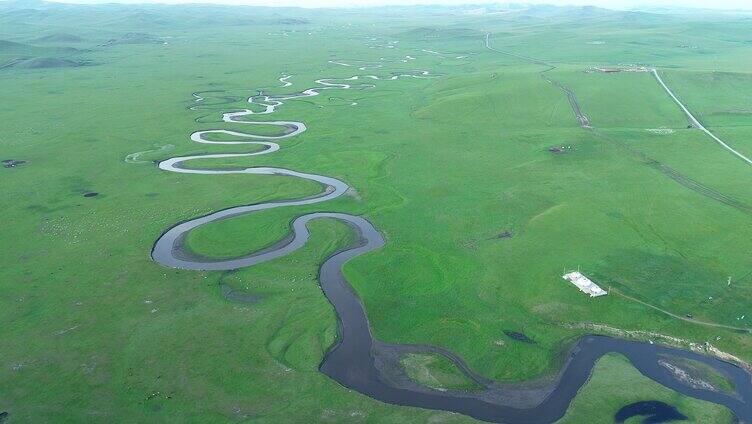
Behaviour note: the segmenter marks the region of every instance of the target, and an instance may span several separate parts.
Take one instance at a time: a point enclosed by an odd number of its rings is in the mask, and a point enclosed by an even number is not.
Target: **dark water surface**
[[[675,407],[659,401],[643,401],[630,404],[623,407],[615,414],[614,419],[615,423],[622,423],[631,417],[642,416],[646,417],[642,421],[643,424],[656,424],[674,421],[683,421],[688,418],[680,413]]]

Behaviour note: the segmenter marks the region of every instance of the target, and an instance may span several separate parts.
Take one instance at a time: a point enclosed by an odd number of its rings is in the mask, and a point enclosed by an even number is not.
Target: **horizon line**
[[[105,2],[72,0],[37,0],[41,3],[49,3],[88,6],[122,5],[131,6],[146,6],[150,5],[169,6],[213,6],[274,8],[278,9],[291,8],[310,10],[319,9],[353,10],[360,9],[398,7],[442,7],[475,6],[479,7],[490,6],[549,6],[561,8],[585,8],[590,7],[615,11],[638,11],[649,9],[705,11],[730,12],[752,12],[752,7],[748,8],[733,7],[721,8],[690,6],[646,5],[623,7],[609,7],[592,4],[567,4],[557,5],[545,1],[519,2],[512,1],[506,2],[466,2],[460,1],[448,3],[409,3],[405,4],[393,3],[362,5],[278,5],[243,3],[233,3],[227,0],[209,1],[154,1],[142,0],[130,1],[126,0],[118,1],[109,0]],[[0,0],[0,5],[4,3],[23,3],[23,0]]]

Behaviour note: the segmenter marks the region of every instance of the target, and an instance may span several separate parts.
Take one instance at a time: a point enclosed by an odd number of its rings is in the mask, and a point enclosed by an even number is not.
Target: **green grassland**
[[[750,329],[752,286],[752,169],[698,131],[689,129],[684,115],[648,73],[584,73],[593,65],[642,64],[657,67],[675,92],[707,127],[741,151],[752,154],[750,108],[752,49],[744,16],[668,16],[570,8],[536,8],[505,14],[464,14],[452,9],[375,9],[332,11],[194,6],[28,6],[0,3],[1,159],[27,160],[27,164],[0,170],[2,230],[0,264],[0,412],[9,411],[9,422],[472,422],[461,415],[386,405],[338,386],[316,369],[337,335],[336,317],[316,282],[318,264],[354,237],[343,224],[315,221],[308,246],[287,257],[230,273],[172,270],[153,263],[148,253],[157,237],[174,223],[235,205],[311,196],[321,189],[315,184],[287,177],[236,175],[211,176],[165,173],[149,162],[179,155],[252,152],[258,147],[196,144],[187,139],[191,132],[216,128],[264,133],[275,129],[220,122],[221,112],[248,107],[244,98],[259,89],[282,94],[312,87],[316,79],[426,69],[438,78],[370,81],[376,88],[326,91],[321,96],[287,102],[268,120],[305,121],[307,132],[279,142],[281,150],[268,156],[191,162],[196,167],[276,166],[346,180],[354,192],[323,204],[272,210],[202,226],[186,239],[197,254],[226,258],[267,246],[286,234],[291,218],[314,210],[363,214],[386,236],[384,248],[353,260],[343,270],[365,305],[375,337],[386,342],[438,345],[459,354],[475,371],[494,379],[513,381],[555,372],[566,347],[591,324],[659,333],[698,343],[707,342],[746,361],[752,360],[749,334],[681,320],[617,294],[591,300],[559,278],[563,269],[579,267],[603,285],[678,316],[692,315],[697,321]],[[678,395],[646,380],[620,358],[606,357],[576,400],[564,421],[586,416],[607,417],[634,400],[663,399],[697,422],[720,422],[728,412]],[[494,48],[552,62],[557,68],[543,74],[571,88],[595,130],[580,129],[564,93],[541,76],[548,67],[485,49],[487,31]],[[439,375],[439,384],[469,388],[449,365],[411,358],[416,379]],[[221,295],[220,282],[259,297],[255,303],[230,302]],[[38,58],[66,59],[86,66],[18,66],[3,65]],[[327,62],[334,59],[376,61],[384,57],[384,67],[364,71]],[[199,111],[190,93],[211,90]],[[503,332],[521,331],[535,343],[520,343]],[[148,150],[139,164],[124,161],[127,155]],[[290,74],[293,87],[279,88],[281,74]],[[571,146],[565,154],[551,154],[550,146]]]
[[[699,423],[704,422],[710,423],[731,422],[732,418],[727,410],[714,404],[680,396],[647,378],[634,369],[625,358],[614,354],[605,356],[598,361],[590,380],[580,391],[570,410],[559,423],[604,422],[612,422],[614,414],[618,411],[619,407],[613,408],[612,396],[617,396],[627,404],[647,400],[657,400],[675,406],[679,412],[687,417],[687,421]],[[633,422],[643,422],[636,418]]]
[[[429,354],[407,354],[402,359],[401,364],[407,375],[413,380],[425,386],[441,390],[461,390],[468,391],[477,390],[480,388],[476,383],[465,376],[456,368],[452,362],[442,356]]]

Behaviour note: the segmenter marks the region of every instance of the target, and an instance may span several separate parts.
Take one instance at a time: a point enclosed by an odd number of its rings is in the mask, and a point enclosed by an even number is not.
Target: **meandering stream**
[[[222,113],[222,121],[253,126],[273,126],[281,129],[278,135],[264,135],[220,129],[213,129],[195,132],[189,137],[193,142],[221,145],[258,145],[262,150],[249,153],[206,154],[170,158],[159,163],[159,168],[166,171],[211,176],[234,174],[280,175],[315,181],[322,187],[321,193],[309,197],[236,206],[176,224],[161,235],[152,248],[152,259],[168,267],[199,270],[227,270],[248,267],[286,255],[304,246],[309,236],[306,224],[315,219],[334,219],[348,224],[358,236],[358,243],[331,256],[319,266],[319,279],[322,290],[335,309],[339,322],[339,338],[326,354],[319,368],[322,372],[342,385],[378,400],[392,404],[458,412],[484,421],[514,423],[550,423],[562,417],[579,389],[587,380],[597,360],[605,354],[613,352],[626,356],[638,370],[655,381],[680,393],[726,406],[740,419],[752,422],[752,382],[748,373],[732,364],[695,353],[646,343],[599,336],[584,336],[574,344],[561,371],[554,378],[542,379],[534,384],[509,384],[493,382],[475,373],[455,354],[439,347],[389,344],[373,339],[364,307],[342,273],[342,266],[351,259],[381,247],[386,242],[378,230],[365,218],[343,213],[319,212],[302,215],[292,221],[290,234],[272,246],[241,257],[221,260],[196,256],[184,247],[185,236],[194,228],[215,221],[267,209],[321,203],[342,196],[350,188],[345,182],[331,177],[275,167],[251,167],[243,169],[197,169],[184,166],[188,161],[258,156],[273,153],[281,148],[275,141],[294,137],[308,129],[303,122],[248,120],[253,115],[272,114],[287,101],[319,95],[322,90],[353,88],[349,82],[360,80],[394,80],[402,78],[425,78],[430,76],[429,72],[420,71],[381,77],[373,75],[355,76],[344,79],[319,79],[316,86],[297,93],[281,95],[260,94],[247,99],[258,111],[247,109]],[[469,378],[478,383],[481,389],[469,392],[434,390],[411,381],[400,371],[399,356],[408,352],[421,352],[441,355],[449,359]],[[678,380],[666,368],[659,365],[659,356],[694,359],[712,367],[732,381],[736,390],[735,395],[689,387]],[[235,141],[215,141],[208,138],[213,133],[243,139]],[[287,87],[290,74],[279,79]],[[203,101],[202,97],[195,95],[197,102]]]

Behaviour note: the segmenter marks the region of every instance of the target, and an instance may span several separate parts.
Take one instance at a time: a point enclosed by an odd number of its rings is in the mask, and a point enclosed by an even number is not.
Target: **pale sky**
[[[494,0],[57,0],[72,3],[167,3],[171,4],[190,3],[204,3],[269,6],[329,7],[340,7],[392,5],[429,4],[477,4],[492,3]],[[723,9],[751,9],[750,0],[611,0],[500,0],[499,3],[530,3],[564,5],[592,5],[606,8],[619,9],[647,6],[672,6]]]

